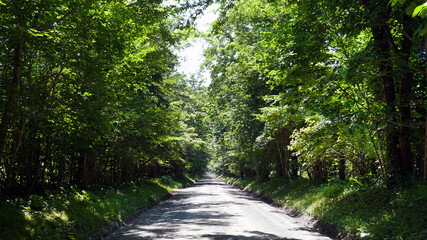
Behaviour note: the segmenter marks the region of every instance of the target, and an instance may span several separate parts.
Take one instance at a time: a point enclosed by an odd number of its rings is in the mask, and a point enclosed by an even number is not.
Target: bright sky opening
[[[208,86],[210,83],[210,74],[208,70],[200,68],[204,60],[203,51],[207,44],[205,40],[201,38],[197,38],[192,41],[189,46],[183,49],[179,52],[180,60],[180,64],[178,68],[178,72],[183,73],[189,76],[193,74],[201,77],[203,82],[203,86]],[[211,24],[217,17],[216,11],[219,5],[213,4],[206,9],[203,14],[200,18],[196,20],[196,26],[199,31],[206,32],[210,29]]]

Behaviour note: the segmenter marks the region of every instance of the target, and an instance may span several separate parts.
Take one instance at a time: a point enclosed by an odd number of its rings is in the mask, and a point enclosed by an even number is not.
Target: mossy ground
[[[300,179],[289,182],[279,178],[270,178],[269,180],[224,178],[230,183],[267,198],[276,204],[296,210],[303,214],[312,216],[335,227],[340,231],[354,234],[367,239],[403,239],[420,240],[427,239],[427,186],[419,184],[409,188],[401,188],[389,190],[379,186],[362,186],[352,181],[345,182],[336,180],[325,184],[316,184],[306,179]]]

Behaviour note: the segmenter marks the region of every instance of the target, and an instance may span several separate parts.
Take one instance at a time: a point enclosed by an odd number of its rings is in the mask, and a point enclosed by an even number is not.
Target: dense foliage
[[[174,50],[180,46],[180,42],[192,34],[191,25],[197,12],[185,17],[189,10],[206,8],[207,0],[184,4],[166,5],[159,0],[139,1],[117,0],[93,1],[78,1],[70,0],[52,1],[2,0],[0,4],[0,100],[0,181],[2,193],[18,192],[28,194],[53,186],[76,184],[82,187],[95,184],[117,184],[148,175],[153,176],[161,174],[175,176],[203,171],[207,160],[205,137],[200,135],[203,131],[203,126],[190,126],[195,119],[200,117],[203,105],[196,102],[197,97],[184,76],[176,74],[174,68],[177,63],[177,57]],[[191,115],[185,108],[191,109]]]
[[[268,177],[272,175],[281,176],[287,179],[304,175],[322,181],[337,177],[344,179],[351,177],[383,184],[390,187],[416,179],[426,178],[425,149],[427,94],[425,40],[422,35],[425,31],[424,13],[420,8],[423,1],[389,1],[363,0],[341,1],[304,0],[238,1],[221,1],[220,16],[215,23],[210,38],[211,46],[205,53],[208,58],[207,65],[212,70],[212,82],[209,90],[213,135],[215,143],[213,169],[220,173],[233,176],[251,176]]]

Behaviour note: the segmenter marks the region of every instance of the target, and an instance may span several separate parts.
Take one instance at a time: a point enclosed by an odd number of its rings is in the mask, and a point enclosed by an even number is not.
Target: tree
[[[187,19],[171,19],[187,10],[186,6],[166,6],[160,1],[131,1],[119,0],[97,1],[1,1],[0,16],[1,24],[0,44],[4,50],[0,55],[0,120],[0,180],[3,188],[30,193],[50,186],[72,184],[84,186],[97,183],[116,184],[137,178],[147,174],[172,174],[173,166],[188,163],[180,157],[183,142],[179,136],[183,130],[179,124],[182,110],[172,105],[177,80],[172,76],[178,59],[171,50],[190,34]],[[197,1],[191,6],[203,8],[209,1]],[[185,173],[184,167],[177,170]]]
[[[417,106],[422,108],[425,88],[421,75],[423,67],[423,54],[416,45],[420,40],[414,33],[417,27],[416,21],[393,9],[384,1],[325,1],[315,0],[295,2],[291,1],[261,1],[236,1],[231,4],[224,3],[221,18],[216,24],[214,33],[218,40],[213,43],[216,49],[206,52],[211,58],[214,81],[212,87],[216,94],[227,93],[228,100],[224,103],[214,100],[217,106],[235,101],[237,94],[228,92],[230,81],[223,81],[237,75],[239,80],[253,78],[264,82],[271,91],[263,91],[258,99],[275,99],[270,106],[260,104],[254,109],[264,128],[264,132],[258,132],[257,147],[275,139],[279,150],[287,150],[287,143],[277,141],[281,131],[285,128],[292,132],[293,150],[290,154],[298,155],[300,162],[315,163],[322,159],[333,165],[333,161],[347,161],[359,176],[364,177],[370,174],[380,174],[390,187],[410,178],[415,166],[418,170],[420,166],[418,159],[420,155],[419,143],[413,139],[421,139],[416,130],[424,124],[417,116],[425,115]],[[302,156],[305,147],[315,144],[317,154]],[[235,116],[231,108],[220,109],[224,115]],[[326,141],[325,136],[329,136],[336,141]],[[217,142],[221,145],[231,145],[226,142]],[[319,134],[304,134],[313,131]]]

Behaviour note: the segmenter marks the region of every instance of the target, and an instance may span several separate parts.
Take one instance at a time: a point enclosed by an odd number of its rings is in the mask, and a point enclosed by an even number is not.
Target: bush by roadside
[[[269,180],[245,179],[222,177],[229,183],[268,199],[278,205],[288,207],[305,215],[309,215],[344,232],[351,233],[365,239],[399,239],[418,240],[427,239],[427,185],[417,185],[407,189],[403,188],[392,190],[388,190],[379,186],[364,186],[356,181],[334,181],[321,185],[315,184],[307,179],[300,179],[290,182],[286,182],[280,178],[270,178]]]
[[[56,191],[48,192],[42,196],[32,195],[27,198],[14,198],[2,199],[0,203],[0,239],[88,239],[100,229],[107,227],[113,223],[117,224],[124,221],[126,217],[151,206],[169,196],[172,190],[189,185],[196,180],[187,177],[178,179],[174,179],[168,176],[163,176],[155,179],[142,179],[138,182],[126,184],[118,187],[104,186],[93,186],[89,189],[83,190],[73,186]]]

